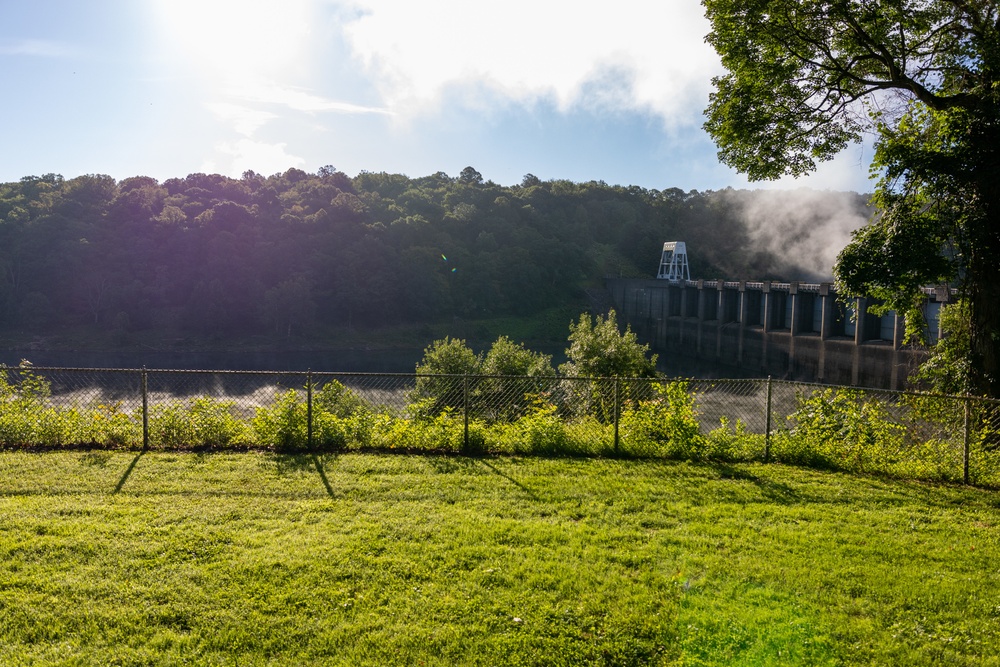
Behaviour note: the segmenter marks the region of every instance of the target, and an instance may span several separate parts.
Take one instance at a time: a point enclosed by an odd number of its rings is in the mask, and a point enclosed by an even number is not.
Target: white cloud
[[[703,40],[709,29],[698,0],[676,0],[652,3],[647,0],[620,0],[611,6],[606,3],[511,0],[501,3],[478,3],[465,0],[343,0],[359,12],[343,28],[356,57],[371,76],[388,106],[401,114],[433,110],[441,104],[444,96],[457,88],[481,95],[480,102],[484,107],[497,101],[481,94],[484,88],[492,95],[529,105],[540,99],[553,100],[562,112],[578,106],[594,109],[651,112],[662,117],[667,128],[698,124],[707,99],[711,77],[720,71],[718,56]]]
[[[873,192],[877,181],[869,178],[869,167],[874,151],[872,140],[850,145],[831,160],[818,163],[815,171],[801,177],[785,176],[773,181],[750,182],[741,176],[742,182],[752,188],[769,190],[809,188],[837,191]]]
[[[225,80],[247,76],[279,76],[294,68],[301,67],[306,53],[313,20],[313,3],[308,0],[284,0],[278,3],[271,0],[158,0],[153,6],[165,49],[172,57],[185,60],[204,76]]]
[[[220,118],[233,124],[234,129],[240,134],[249,137],[269,120],[277,117],[277,115],[263,110],[249,108],[241,105],[225,102],[213,102],[205,104],[207,108]]]
[[[323,89],[325,83],[318,73],[317,44],[336,38],[329,33],[330,24],[320,20],[321,0],[285,0],[279,4],[271,0],[159,0],[154,5],[162,59],[198,81],[208,98],[204,105],[232,131],[250,139],[265,123],[280,133],[283,122],[294,118],[295,113],[388,114],[388,110],[329,98],[313,91]]]
[[[224,157],[223,162],[228,163],[228,169],[219,166],[216,160],[207,160],[202,169],[207,172],[220,171],[232,177],[237,177],[247,170],[251,170],[264,174],[283,172],[291,167],[298,167],[306,163],[305,159],[286,152],[287,143],[270,144],[265,142],[255,141],[249,138],[244,138],[234,142],[223,142],[216,145],[216,151]]]
[[[75,55],[75,50],[67,44],[46,40],[22,39],[0,44],[0,55],[18,55],[42,57],[66,57]]]
[[[230,88],[226,92],[233,97],[250,102],[273,104],[285,106],[293,110],[313,113],[318,112],[332,112],[350,114],[391,114],[392,112],[385,108],[364,106],[324,98],[305,91],[262,81],[256,81],[242,86]]]

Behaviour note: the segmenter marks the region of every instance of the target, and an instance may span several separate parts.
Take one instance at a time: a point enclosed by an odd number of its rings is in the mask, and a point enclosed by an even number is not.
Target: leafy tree
[[[526,414],[539,405],[539,400],[551,387],[551,381],[528,379],[533,378],[547,378],[556,375],[551,363],[551,356],[529,350],[505,336],[500,336],[493,344],[483,359],[480,370],[483,375],[505,377],[490,377],[481,379],[476,388],[476,402],[481,412],[493,419],[513,420]]]
[[[875,198],[881,212],[842,252],[835,270],[845,293],[879,297],[887,307],[914,314],[921,284],[957,278],[971,309],[970,360],[977,389],[989,395],[1000,396],[1000,376],[996,337],[1000,327],[1000,128],[1000,10],[996,2],[972,0],[703,0],[713,30],[707,39],[717,49],[728,72],[715,79],[705,127],[718,142],[721,160],[760,180],[807,173],[868,131],[878,136],[872,169],[882,175]]]
[[[942,308],[939,315],[942,329],[945,335],[940,338],[932,349],[930,356],[914,373],[911,379],[919,385],[924,385],[937,393],[952,394],[964,394],[970,392],[972,373],[969,365],[970,355],[970,330],[971,314],[967,301],[961,300],[953,304],[948,304]]]
[[[638,343],[636,336],[627,325],[624,333],[619,331],[615,313],[612,309],[605,319],[599,315],[592,321],[589,315],[582,313],[577,323],[570,323],[569,346],[566,351],[568,361],[560,366],[560,372],[566,375],[588,377],[616,377],[639,378],[655,377],[656,354],[648,358],[649,346]]]
[[[465,388],[462,379],[457,377],[435,377],[439,376],[457,376],[472,375],[478,373],[482,359],[469,348],[465,340],[446,337],[435,341],[424,350],[424,355],[421,361],[416,367],[417,379],[413,397],[418,413],[435,415],[446,409],[462,407],[465,399]]]
[[[566,351],[568,361],[559,367],[563,375],[596,378],[651,378],[656,376],[655,366],[657,354],[647,358],[650,346],[639,344],[634,334],[627,325],[624,333],[619,331],[614,310],[604,319],[599,314],[593,322],[588,314],[581,314],[578,323],[570,323],[569,346]],[[598,380],[585,383],[568,379],[563,384],[571,410],[580,414],[590,414],[606,422],[614,421],[616,408],[627,402],[636,402],[648,396],[649,384],[643,381],[610,382]]]
[[[422,375],[459,375],[474,374],[479,371],[481,360],[467,345],[465,340],[446,337],[443,339],[437,340],[425,349],[423,357],[416,367],[416,373]]]
[[[308,279],[299,274],[295,279],[285,281],[265,292],[262,309],[263,318],[273,327],[276,332],[291,338],[293,330],[306,330],[312,323],[315,312],[315,304],[312,298],[311,289]]]
[[[335,379],[329,379],[314,396],[314,408],[340,418],[345,418],[366,407],[365,402],[356,392]]]
[[[527,188],[536,186],[541,185],[542,181],[538,177],[531,173],[526,173],[522,179],[521,187]]]
[[[454,317],[532,316],[579,299],[582,291],[608,272],[649,276],[656,267],[664,232],[704,248],[694,259],[703,275],[780,278],[772,254],[735,252],[748,237],[740,210],[752,193],[658,191],[593,182],[545,181],[526,175],[523,184],[504,187],[485,181],[472,169],[465,180],[440,173],[412,179],[404,175],[363,173],[352,179],[328,166],[313,175],[297,169],[267,177],[248,171],[239,179],[200,173],[162,181],[139,175],[117,182],[109,176],[86,176],[69,180],[53,174],[0,184],[0,327],[28,326],[34,331],[96,322],[110,325],[116,313],[126,312],[135,331],[164,326],[202,334],[252,330],[287,335],[315,316],[316,323],[372,326],[402,322],[448,321]],[[718,243],[703,230],[721,230],[729,243]]]
[[[551,356],[526,349],[523,344],[516,344],[506,336],[500,336],[492,345],[482,361],[480,372],[485,375],[541,377],[553,376],[555,372],[551,364]]]
[[[467,166],[460,172],[459,181],[464,184],[471,185],[479,185],[483,183],[484,179],[481,173],[472,167],[471,166]]]

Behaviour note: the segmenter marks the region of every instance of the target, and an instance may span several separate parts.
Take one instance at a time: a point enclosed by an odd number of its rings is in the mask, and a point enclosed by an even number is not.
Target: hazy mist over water
[[[15,367],[25,358],[35,366],[74,368],[138,368],[184,370],[235,370],[345,372],[397,373],[412,373],[423,354],[423,348],[380,350],[365,350],[357,349],[306,351],[226,351],[222,350],[202,351],[169,350],[159,351],[127,348],[129,349],[68,351],[62,350],[29,350],[0,352],[0,363]]]
[[[874,210],[866,205],[868,196],[850,192],[834,192],[806,189],[784,190],[729,191],[722,193],[740,211],[755,249],[768,252],[777,264],[776,272],[795,280],[822,282],[832,280],[834,264],[840,251],[850,242],[852,232],[868,223]]]

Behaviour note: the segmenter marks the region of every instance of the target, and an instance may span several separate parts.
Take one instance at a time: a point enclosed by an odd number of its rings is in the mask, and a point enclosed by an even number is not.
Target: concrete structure
[[[798,380],[893,389],[902,389],[910,372],[925,358],[927,352],[902,345],[904,319],[891,311],[880,317],[871,312],[868,299],[854,299],[847,308],[839,301],[831,284],[785,283],[711,280],[679,281],[610,278],[605,282],[621,323],[630,325],[639,338],[662,356],[686,355],[751,373]],[[953,289],[926,287],[924,310],[929,327],[926,339],[933,344],[940,335],[938,313],[941,305],[954,297]]]

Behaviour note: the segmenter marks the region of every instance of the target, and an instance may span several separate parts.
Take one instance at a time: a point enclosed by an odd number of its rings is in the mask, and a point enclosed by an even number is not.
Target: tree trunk
[[[984,194],[985,219],[972,239],[967,279],[968,295],[971,300],[971,346],[973,380],[975,391],[991,398],[1000,398],[1000,356],[997,351],[1000,340],[1000,193],[995,168],[981,181],[980,192]]]

